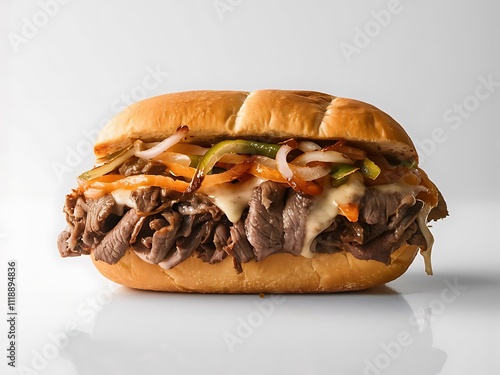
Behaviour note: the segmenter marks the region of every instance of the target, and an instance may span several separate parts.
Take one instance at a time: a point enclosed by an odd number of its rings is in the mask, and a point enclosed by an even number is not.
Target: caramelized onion
[[[298,148],[302,151],[304,152],[315,151],[321,150],[321,145],[320,147],[317,143],[310,141],[300,141],[299,144]]]
[[[189,130],[188,126],[183,125],[178,128],[176,132],[158,144],[151,148],[146,150],[136,152],[134,156],[144,159],[151,159],[157,156],[170,148],[181,140]]]
[[[312,162],[321,162],[338,163],[353,164],[353,161],[342,154],[336,151],[326,151],[322,150],[320,151],[312,151],[304,153],[295,158],[291,163],[295,165],[305,166]]]
[[[282,175],[285,179],[290,180],[293,176],[293,172],[288,164],[287,160],[287,156],[289,152],[293,150],[290,146],[286,145],[282,145],[276,154],[277,168]]]

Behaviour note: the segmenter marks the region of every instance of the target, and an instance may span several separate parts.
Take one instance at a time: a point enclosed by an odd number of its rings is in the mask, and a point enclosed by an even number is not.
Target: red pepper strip
[[[353,203],[348,203],[346,204],[337,204],[338,207],[341,212],[341,214],[347,218],[350,222],[356,222],[358,221],[359,213],[359,209],[357,205]]]

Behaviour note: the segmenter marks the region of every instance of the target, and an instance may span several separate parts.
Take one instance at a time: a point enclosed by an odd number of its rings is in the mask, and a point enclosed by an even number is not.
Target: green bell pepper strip
[[[406,167],[410,169],[414,169],[418,167],[418,166],[417,162],[413,159],[409,160],[401,160],[400,163],[401,166]]]
[[[203,156],[199,162],[194,176],[187,191],[188,193],[196,191],[200,186],[204,178],[211,170],[214,166],[224,155],[228,153],[259,155],[267,156],[274,159],[281,145],[265,143],[255,141],[243,140],[226,140],[218,143],[211,147]]]
[[[201,155],[189,155],[190,161],[190,163],[189,167],[196,168],[199,164],[203,156]]]
[[[354,165],[346,164],[335,164],[334,166],[333,164],[331,171],[331,175],[335,180],[339,180],[355,172],[360,169],[360,168]]]
[[[378,177],[381,172],[381,170],[374,162],[369,159],[365,157],[362,162],[361,171],[364,176],[370,179],[374,180]]]

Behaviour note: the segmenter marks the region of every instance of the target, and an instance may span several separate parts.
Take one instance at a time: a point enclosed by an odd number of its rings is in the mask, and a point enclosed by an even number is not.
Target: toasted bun
[[[220,263],[210,265],[193,256],[170,270],[165,270],[158,266],[147,263],[142,260],[130,249],[114,266],[101,261],[96,261],[93,252],[91,256],[96,267],[104,276],[113,281],[132,288],[158,291],[212,293],[320,293],[361,290],[392,281],[402,275],[412,262],[418,250],[416,246],[406,244],[392,253],[390,265],[371,260],[358,260],[349,253],[317,254],[311,259],[284,253],[271,255],[259,262],[253,260],[242,265],[243,273],[236,274],[231,258],[227,257]]]
[[[378,150],[385,154],[392,155],[406,159],[417,160],[417,153],[411,139],[405,131],[393,118],[370,104],[355,100],[336,97],[322,93],[305,91],[261,90],[249,93],[236,91],[195,91],[167,94],[151,98],[135,103],[120,113],[103,128],[97,140],[94,150],[98,159],[127,146],[137,139],[147,142],[160,141],[170,135],[181,125],[187,125],[190,130],[186,141],[197,143],[213,143],[219,140],[235,138],[249,138],[267,141],[277,141],[292,138],[318,140],[346,139],[354,143],[358,143],[368,150]]]
[[[132,105],[119,114],[104,127],[97,140],[94,150],[98,160],[133,143],[137,139],[147,142],[161,141],[172,134],[181,125],[187,125],[190,130],[184,141],[201,144],[209,144],[226,139],[241,138],[275,142],[291,138],[317,140],[332,140],[345,139],[370,151],[374,151],[404,159],[418,161],[417,151],[407,133],[393,118],[371,105],[355,100],[335,97],[324,93],[304,91],[261,90],[250,93],[230,91],[197,91],[168,94],[148,99]],[[416,246],[406,244],[392,253],[389,264],[371,260],[359,260],[347,252],[331,254],[315,254],[312,259],[286,254],[274,254],[259,262],[253,260],[242,265],[244,271],[238,274],[233,267],[232,259],[228,257],[218,264],[209,265],[194,256],[168,271],[143,261],[130,249],[116,264],[110,265],[92,258],[97,269],[106,277],[116,282],[133,288],[162,291],[220,293],[295,293],[330,292],[365,289],[391,281],[403,274],[412,262],[418,250]],[[423,172],[424,184],[430,189],[425,199],[430,206],[434,208],[429,217],[436,219],[447,215],[446,205],[438,190]]]

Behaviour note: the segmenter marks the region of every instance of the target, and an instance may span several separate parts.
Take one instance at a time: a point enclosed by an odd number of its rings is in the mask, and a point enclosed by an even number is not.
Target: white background
[[[4,354],[0,372],[16,374],[131,374],[177,373],[417,374],[500,373],[500,274],[498,174],[498,147],[500,111],[500,3],[493,1],[266,1],[262,0],[130,1],[7,1],[0,4],[0,179],[1,313],[7,321],[7,260],[16,260],[18,277],[16,369],[9,368]],[[432,226],[436,239],[433,277],[426,276],[419,256],[406,275],[387,285],[367,292],[317,296],[289,296],[261,299],[257,296],[175,295],[137,292],[110,284],[97,273],[88,258],[60,259],[55,239],[65,225],[62,210],[65,194],[76,184],[75,177],[94,163],[91,146],[100,127],[119,110],[131,102],[162,93],[194,89],[254,90],[262,88],[309,89],[367,101],[389,113],[405,127],[420,152],[421,164],[445,196],[452,216]],[[0,324],[0,346],[6,354],[8,324]]]

